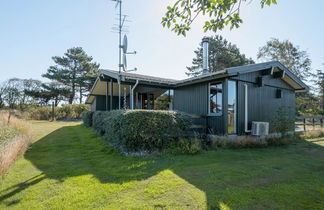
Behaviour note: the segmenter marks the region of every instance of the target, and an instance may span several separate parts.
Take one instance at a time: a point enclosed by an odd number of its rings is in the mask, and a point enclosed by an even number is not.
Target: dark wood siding
[[[107,107],[106,106],[106,101],[107,103],[106,96],[100,95],[98,97],[97,95],[92,105],[94,107],[96,107],[95,111],[105,111]],[[112,107],[114,109],[118,109],[118,96],[113,96]],[[130,105],[129,96],[126,97],[128,108]],[[121,98],[121,107],[123,104],[123,95]],[[108,109],[110,109],[110,105],[108,102]]]
[[[245,93],[244,84],[248,84],[248,120],[249,128],[250,130],[252,121],[261,121],[270,123],[270,132],[274,132],[274,124],[278,115],[278,111],[282,108],[286,110],[289,118],[294,122],[295,112],[295,95],[294,91],[285,89],[281,89],[283,93],[282,98],[276,98],[276,90],[281,88],[272,87],[268,86],[259,87],[252,83],[247,83],[239,81],[238,84],[238,93],[237,126],[238,134],[244,134],[244,126],[245,102],[244,104],[245,97]],[[293,123],[291,126],[293,130]],[[270,84],[277,85],[272,83]]]
[[[192,114],[203,115],[205,116],[208,115],[208,94],[209,90],[208,89],[209,83],[200,83],[200,84],[178,88],[174,90],[174,100],[173,102],[174,110],[176,110]],[[224,134],[226,128],[224,114],[221,116],[208,116],[207,120],[207,124],[209,132],[215,134]],[[200,124],[206,124],[206,120],[195,120],[195,123]],[[225,106],[225,101],[226,95],[224,92],[223,97],[223,110],[225,111],[226,107]],[[226,89],[224,85],[224,91]]]
[[[207,105],[208,99],[208,86],[207,82],[202,84],[194,85],[193,86],[189,86],[178,88],[174,90],[174,102],[173,100],[174,109],[179,111],[200,115],[205,115],[207,114],[208,104]]]

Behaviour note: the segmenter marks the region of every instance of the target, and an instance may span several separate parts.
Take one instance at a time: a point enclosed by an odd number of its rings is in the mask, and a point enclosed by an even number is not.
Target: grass
[[[25,209],[88,209],[92,208],[113,209],[222,209],[323,209],[324,203],[324,138],[306,141],[298,141],[288,146],[253,149],[220,149],[213,151],[208,151],[198,155],[170,155],[150,157],[123,157],[116,153],[89,129],[85,128],[78,123],[31,121],[34,137],[32,148],[10,169],[9,173],[1,183],[0,196],[0,208]]]

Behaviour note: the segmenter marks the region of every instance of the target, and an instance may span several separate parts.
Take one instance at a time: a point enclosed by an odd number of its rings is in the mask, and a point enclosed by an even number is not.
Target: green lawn
[[[34,143],[29,151],[13,165],[5,179],[1,181],[0,198],[0,208],[33,209],[58,209],[67,208],[71,209],[90,208],[113,209],[128,209],[132,208],[141,209],[218,209],[324,209],[324,138],[315,139],[310,142],[298,142],[288,146],[259,149],[222,149],[205,152],[196,156],[184,155],[175,156],[169,155],[145,158],[131,157],[123,157],[117,154],[89,129],[84,128],[80,123],[31,121],[34,134]]]

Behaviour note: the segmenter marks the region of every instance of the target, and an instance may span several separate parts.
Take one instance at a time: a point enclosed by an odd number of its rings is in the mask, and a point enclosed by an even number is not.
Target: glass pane
[[[236,133],[236,82],[234,81],[228,81],[228,133],[231,134]]]
[[[211,114],[220,113],[222,113],[222,95],[223,91],[222,87],[222,83],[210,84],[210,110],[209,110]]]

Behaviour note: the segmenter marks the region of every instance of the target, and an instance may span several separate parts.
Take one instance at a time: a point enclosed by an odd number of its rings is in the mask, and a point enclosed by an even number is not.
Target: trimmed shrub
[[[93,113],[92,118],[92,126],[95,131],[98,135],[104,135],[106,130],[105,126],[106,122],[107,124],[108,116],[111,115],[111,112],[107,111],[97,111]]]
[[[190,121],[187,114],[171,111],[140,110],[117,110],[109,112],[109,113],[105,119],[105,133],[108,140],[111,143],[116,147],[124,151],[130,152],[143,151],[160,151],[172,147],[179,138],[179,136],[183,136],[190,126]],[[93,121],[93,126],[95,126],[95,121]]]
[[[94,112],[92,111],[84,111],[82,114],[82,116],[85,128],[86,127],[92,127],[93,115]]]

